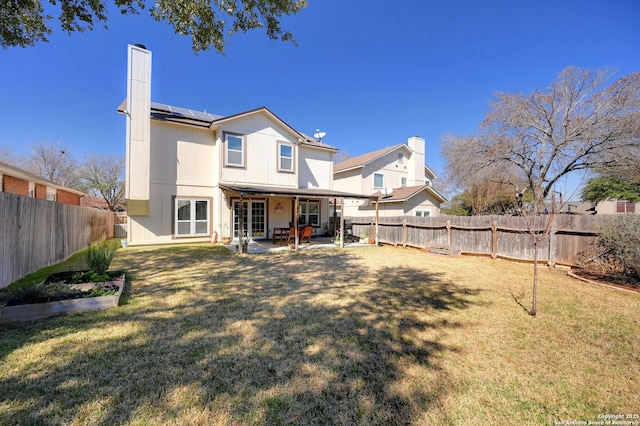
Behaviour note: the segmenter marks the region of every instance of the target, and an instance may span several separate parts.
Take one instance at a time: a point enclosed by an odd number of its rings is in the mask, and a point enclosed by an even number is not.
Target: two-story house
[[[151,102],[151,52],[142,45],[128,46],[129,61],[127,98],[117,110],[126,116],[126,193],[128,217],[128,239],[130,245],[213,240],[224,237],[270,238],[278,228],[288,228],[290,222],[322,229],[330,219],[329,200],[347,197],[368,198],[357,194],[342,193],[333,190],[333,156],[338,150],[296,130],[267,108],[263,107],[228,116],[224,116]]]
[[[436,175],[425,163],[425,140],[415,136],[409,138],[407,144],[399,144],[347,159],[334,165],[334,186],[336,190],[347,189],[364,194],[369,194],[378,198],[379,216],[399,216],[403,215],[420,216],[439,216],[441,203],[447,201],[431,184]],[[375,203],[353,199],[345,201],[343,208],[345,216],[374,216],[376,208]]]

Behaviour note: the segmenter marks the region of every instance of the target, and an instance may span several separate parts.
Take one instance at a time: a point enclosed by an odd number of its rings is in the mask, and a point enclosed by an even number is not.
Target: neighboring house
[[[635,203],[624,200],[606,200],[597,203],[595,207],[595,213],[599,215],[604,214],[636,213],[636,214],[640,213],[640,209],[636,208],[638,203]]]
[[[66,204],[79,206],[84,195],[83,193],[57,184],[25,170],[0,161],[0,172],[1,188],[2,192],[10,193]]]
[[[311,225],[321,232],[330,219],[329,200],[345,197],[368,198],[364,196],[333,191],[333,159],[336,149],[297,131],[268,109],[263,107],[228,116],[223,116],[151,102],[151,52],[138,45],[128,47],[129,58],[127,99],[117,109],[126,116],[127,131],[126,146],[126,204],[129,217],[127,235],[129,245],[201,241],[212,241],[216,238],[246,236],[253,239],[271,238],[278,228],[287,228],[290,221]]]
[[[422,138],[415,136],[408,139],[407,144],[399,144],[355,157],[334,165],[334,189],[339,190],[345,189],[371,195],[378,198],[379,216],[398,216],[402,215],[421,216],[437,216],[440,212],[440,205],[447,200],[430,185],[437,175],[424,163],[425,142]],[[376,208],[375,203],[355,200],[346,200],[344,206],[344,216],[374,216]]]

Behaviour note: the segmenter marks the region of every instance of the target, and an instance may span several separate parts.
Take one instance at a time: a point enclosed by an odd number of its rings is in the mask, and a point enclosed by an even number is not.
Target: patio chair
[[[286,244],[288,245],[294,243],[295,243],[295,228],[292,226],[289,231],[288,233],[287,240]]]
[[[306,238],[309,244],[311,244],[311,238],[314,228],[311,226],[307,226],[302,229],[300,240],[301,245],[302,244]]]

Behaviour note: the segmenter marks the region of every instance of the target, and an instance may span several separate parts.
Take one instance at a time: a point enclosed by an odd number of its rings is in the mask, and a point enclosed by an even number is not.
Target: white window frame
[[[405,176],[401,176],[400,187],[407,187],[408,178]]]
[[[47,192],[46,199],[49,201],[56,202],[57,199],[56,194],[56,193]]]
[[[224,132],[224,165],[227,167],[236,167],[243,168],[245,167],[246,147],[246,139],[243,135],[232,133]],[[233,149],[229,149],[229,138],[239,139],[241,143],[241,150]],[[230,161],[229,157],[230,153],[240,153],[240,163]]]
[[[373,187],[376,188],[384,188],[384,174],[380,173],[374,173],[373,176]],[[380,176],[382,180],[382,184],[378,186],[376,184],[376,176]]]
[[[211,220],[211,199],[201,198],[175,197],[174,204],[174,237],[179,238],[189,237],[208,236],[210,235]],[[190,206],[189,215],[189,219],[180,219],[179,214],[180,202],[188,202]],[[197,211],[196,204],[199,202],[206,202],[206,218],[204,219],[196,217]],[[189,223],[189,233],[179,233],[179,225]],[[197,224],[201,224],[206,222],[206,232],[197,232]]]
[[[320,201],[316,200],[307,200],[299,202],[299,225],[308,225],[318,227],[321,225],[321,208]],[[317,222],[313,224],[310,224],[309,217],[313,215],[317,215]],[[311,213],[310,205],[317,205],[317,213]]]
[[[427,209],[415,209],[414,212],[414,216],[419,217],[431,217],[431,211]]]
[[[277,146],[278,152],[278,171],[283,172],[294,173],[294,168],[295,148],[293,144],[289,143],[282,142],[278,142]],[[289,147],[291,150],[291,156],[287,157],[282,155],[282,147]],[[286,159],[289,159],[291,163],[290,168],[283,168],[282,161]]]

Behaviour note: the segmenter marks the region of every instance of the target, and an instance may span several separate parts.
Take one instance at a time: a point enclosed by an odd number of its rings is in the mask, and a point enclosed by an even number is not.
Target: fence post
[[[498,221],[494,221],[492,224],[492,258],[495,259],[497,258],[498,246],[497,222]]]
[[[447,220],[446,226],[447,232],[447,246],[450,246],[451,244],[451,220]]]
[[[557,240],[556,236],[557,230],[556,218],[554,214],[550,219],[552,221],[550,229],[549,238],[549,247],[548,262],[548,266],[553,267],[555,266],[555,260],[557,248]]]
[[[403,247],[406,247],[407,243],[407,222],[405,218],[403,221]]]

